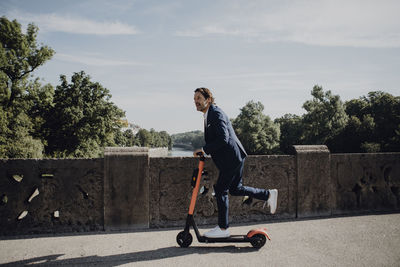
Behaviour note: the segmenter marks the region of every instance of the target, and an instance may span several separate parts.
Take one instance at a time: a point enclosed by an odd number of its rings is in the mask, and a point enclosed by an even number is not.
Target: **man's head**
[[[200,87],[202,88],[197,88],[195,91],[194,100],[197,110],[202,112],[205,113],[208,109],[211,104],[214,104],[214,98],[211,92],[208,88]]]

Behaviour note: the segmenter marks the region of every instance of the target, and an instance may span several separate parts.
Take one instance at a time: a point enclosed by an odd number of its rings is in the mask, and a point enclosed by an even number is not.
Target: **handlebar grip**
[[[201,151],[197,152],[196,155],[200,157],[200,161],[203,161],[204,163],[205,159],[205,153]]]

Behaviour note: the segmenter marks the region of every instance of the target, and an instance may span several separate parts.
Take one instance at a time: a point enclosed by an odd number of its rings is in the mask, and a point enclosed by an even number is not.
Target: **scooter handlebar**
[[[205,160],[205,156],[203,151],[200,151],[195,154],[198,156],[199,156],[201,161],[204,161]]]

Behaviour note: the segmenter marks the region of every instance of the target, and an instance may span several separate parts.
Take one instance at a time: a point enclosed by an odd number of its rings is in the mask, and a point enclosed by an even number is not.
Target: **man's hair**
[[[211,92],[208,88],[202,87],[198,88],[193,92],[199,92],[203,95],[205,99],[209,99],[210,97],[211,101],[211,104],[215,104],[214,102],[214,98]]]

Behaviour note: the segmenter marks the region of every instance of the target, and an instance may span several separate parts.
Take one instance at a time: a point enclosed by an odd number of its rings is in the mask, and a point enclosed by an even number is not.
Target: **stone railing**
[[[104,159],[65,159],[61,160],[51,159],[36,160],[32,159],[10,159],[0,161],[0,234],[4,235],[37,233],[83,231],[95,231],[103,229],[104,221],[103,211],[104,207],[103,201]]]
[[[0,160],[0,235],[56,232],[145,229],[159,227],[183,226],[188,209],[191,193],[190,178],[198,163],[197,159],[189,157],[184,158],[166,157],[166,151],[143,148],[106,148],[104,159],[20,159]],[[400,153],[352,154],[331,154],[325,146],[294,146],[295,155],[272,155],[250,156],[246,159],[243,184],[263,188],[276,188],[280,191],[277,213],[271,216],[267,209],[263,209],[263,202],[254,200],[250,205],[242,205],[241,197],[230,197],[230,216],[232,222],[266,222],[274,220],[319,217],[376,212],[400,212]],[[195,213],[197,224],[215,224],[217,220],[216,202],[212,194],[212,186],[219,175],[211,159],[207,157],[205,167],[209,174],[203,179],[204,193],[199,195]]]

